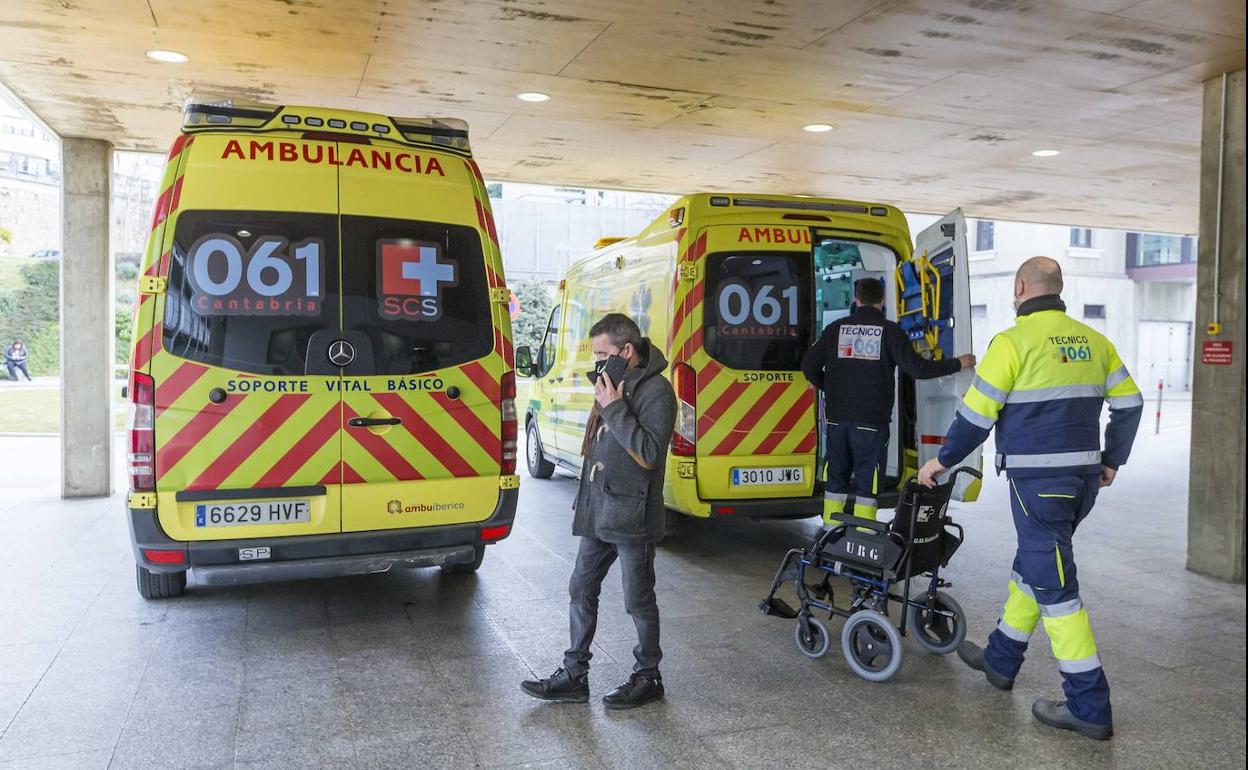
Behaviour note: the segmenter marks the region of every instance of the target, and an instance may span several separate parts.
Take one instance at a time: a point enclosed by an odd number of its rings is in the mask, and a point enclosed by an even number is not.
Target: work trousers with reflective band
[[[1018,544],[1007,598],[998,626],[992,633],[984,656],[994,672],[1013,679],[1021,668],[1029,640],[1038,622],[1042,620],[1063,678],[1063,687],[1071,714],[1098,726],[1112,723],[1108,683],[1102,668],[1087,614],[1080,600],[1072,544],[1073,532],[1094,506],[1100,482],[1096,475],[1008,478]]]
[[[574,569],[569,583],[570,605],[570,646],[565,653],[564,667],[573,677],[586,674],[592,657],[591,648],[596,629],[601,586],[611,566],[618,560],[620,564],[625,607],[634,622],[639,642],[634,648],[634,672],[657,675],[661,659],[659,613],[655,591],[654,563],[656,548],[654,543],[609,543],[590,537],[581,537]]]
[[[855,422],[829,422],[827,426],[827,470],[824,500],[824,522],[831,525],[835,520],[835,515],[844,513],[850,491],[855,494],[852,515],[875,520],[878,508],[877,498],[889,439],[889,429],[887,425],[882,426]]]

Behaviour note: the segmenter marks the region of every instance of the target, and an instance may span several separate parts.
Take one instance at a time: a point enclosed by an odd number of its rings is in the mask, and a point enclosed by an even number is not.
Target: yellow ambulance
[[[383,572],[393,567],[440,566],[450,572],[474,571],[488,545],[509,535],[517,501],[515,381],[507,289],[485,185],[471,154],[466,124],[456,120],[408,119],[320,108],[264,105],[224,100],[187,102],[181,131],[170,152],[141,273],[130,363],[129,513],[139,592],[149,599],[181,594],[190,569],[203,585]]]
[[[600,240],[593,253],[570,267],[538,350],[517,350],[518,371],[535,378],[524,414],[529,474],[548,479],[558,467],[577,473],[583,430],[593,403],[593,389],[585,373],[594,367],[587,331],[598,318],[610,311],[628,313],[670,361],[669,376],[677,393],[679,413],[668,462],[664,500],[670,509],[691,516],[804,517],[822,513],[821,397],[802,375],[799,362],[824,327],[851,311],[853,282],[871,276],[885,283],[887,316],[899,321],[921,355],[943,358],[972,350],[965,220],[957,210],[921,232],[913,242],[904,214],[894,206],[823,198],[702,193],[681,198],[635,238]],[[890,507],[902,482],[936,453],[972,373],[964,372],[938,380],[915,382],[899,373],[881,506]],[[976,499],[978,484],[957,488],[957,499]]]

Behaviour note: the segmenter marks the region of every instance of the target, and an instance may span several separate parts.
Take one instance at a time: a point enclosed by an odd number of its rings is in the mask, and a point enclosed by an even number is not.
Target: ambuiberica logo
[[[434,242],[422,242],[405,239],[378,240],[379,287],[378,298],[380,314],[387,319],[422,321],[434,321],[441,317],[443,310],[443,288],[456,286],[458,282],[458,266],[455,261],[442,259],[442,244]]]
[[[414,513],[430,513],[463,510],[465,506],[463,502],[436,503],[425,503],[407,504],[398,499],[392,499],[387,504],[386,509],[388,514],[395,515]]]

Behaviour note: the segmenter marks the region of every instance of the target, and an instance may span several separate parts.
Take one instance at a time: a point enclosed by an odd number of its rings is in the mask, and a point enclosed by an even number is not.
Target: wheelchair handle
[[[982,480],[983,476],[979,470],[966,466],[961,466],[952,471],[949,475],[946,484],[949,484],[953,482],[959,474],[966,473]]]

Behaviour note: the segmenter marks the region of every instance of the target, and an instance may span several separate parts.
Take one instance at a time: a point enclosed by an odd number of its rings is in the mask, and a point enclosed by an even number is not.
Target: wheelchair
[[[948,504],[958,475],[965,473],[982,479],[980,471],[963,466],[950,473],[946,482],[930,490],[912,480],[902,489],[892,522],[879,522],[847,515],[805,547],[788,550],[759,609],[766,615],[797,620],[793,636],[799,652],[811,658],[822,658],[832,645],[828,624],[816,614],[845,618],[840,636],[842,652],[851,669],[861,678],[878,683],[892,678],[902,663],[902,636],[910,635],[928,652],[944,655],[955,651],[967,635],[966,615],[958,603],[942,589],[952,586],[939,575],[963,541],[963,529],[948,517]],[[782,586],[792,580],[799,604],[797,610],[776,595]],[[848,604],[837,604],[832,577],[848,580]],[[926,589],[920,596],[911,596],[911,578],[926,579]],[[899,605],[899,623],[895,624],[889,616],[890,604]],[[901,583],[900,595],[893,590]]]

